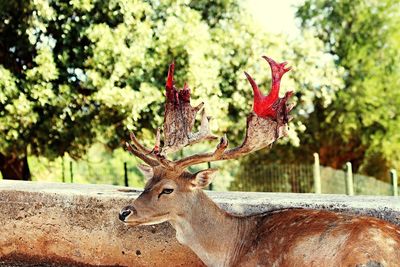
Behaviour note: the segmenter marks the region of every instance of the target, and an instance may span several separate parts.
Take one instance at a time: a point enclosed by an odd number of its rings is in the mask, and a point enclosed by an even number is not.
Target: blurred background
[[[394,194],[397,188],[396,171],[400,166],[400,29],[400,2],[396,0],[287,0],[283,1],[261,0],[172,1],[148,0],[0,0],[0,178],[9,179],[143,186],[144,180],[136,168],[138,161],[123,150],[122,145],[132,130],[148,147],[153,143],[155,129],[163,123],[164,89],[168,65],[174,59],[176,64],[175,83],[180,89],[186,80],[192,91],[193,104],[205,101],[208,114],[212,115],[212,131],[219,136],[226,132],[232,145],[238,145],[243,137],[246,117],[252,108],[252,91],[243,73],[247,71],[253,76],[265,94],[270,89],[270,70],[262,55],[267,55],[278,61],[288,61],[293,68],[282,80],[281,91],[294,90],[295,94],[291,101],[295,103],[289,137],[280,141],[270,150],[264,150],[237,161],[211,164],[220,168],[220,174],[212,185],[213,190],[312,192],[318,191],[315,182],[319,175],[322,193],[348,193],[350,180],[355,194]],[[178,157],[212,149],[216,144],[198,144],[179,153]],[[199,170],[208,166],[195,166]]]

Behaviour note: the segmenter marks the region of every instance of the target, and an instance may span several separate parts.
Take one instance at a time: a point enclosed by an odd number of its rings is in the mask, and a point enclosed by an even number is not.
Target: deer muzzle
[[[120,211],[119,215],[119,219],[124,222],[125,222],[125,219],[130,215],[137,215],[137,213],[136,209],[132,206],[128,206],[124,208]]]

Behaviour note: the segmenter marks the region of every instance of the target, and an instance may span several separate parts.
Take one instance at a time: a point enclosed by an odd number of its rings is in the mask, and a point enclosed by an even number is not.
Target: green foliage
[[[368,174],[382,176],[386,173],[389,166],[399,166],[400,154],[400,135],[397,129],[400,122],[400,117],[397,108],[400,104],[400,94],[398,89],[400,85],[400,36],[400,6],[398,1],[392,0],[377,1],[345,0],[336,1],[316,0],[308,0],[299,9],[297,15],[301,18],[303,28],[311,30],[325,45],[325,50],[334,56],[337,65],[345,69],[344,82],[344,90],[339,91],[335,100],[326,108],[322,108],[316,104],[315,112],[310,117],[310,127],[305,137],[306,145],[327,155],[324,163],[332,165],[339,165],[352,160],[356,168]],[[339,143],[343,144],[338,148]]]
[[[39,155],[52,159],[67,153],[74,159],[82,157],[93,143],[100,142],[113,149],[120,146],[121,140],[127,137],[128,130],[137,131],[148,146],[152,143],[154,129],[162,124],[164,84],[168,65],[174,59],[176,63],[176,83],[180,88],[186,80],[192,89],[194,105],[204,100],[209,114],[213,115],[212,130],[218,134],[227,132],[232,145],[239,143],[245,127],[245,117],[250,111],[252,103],[252,91],[242,72],[246,70],[255,77],[264,92],[269,90],[269,69],[259,56],[267,54],[279,60],[288,60],[295,68],[283,82],[283,93],[288,89],[295,89],[297,106],[295,113],[305,117],[310,111],[310,105],[316,97],[330,104],[335,91],[341,86],[340,69],[336,69],[331,58],[321,51],[322,42],[310,36],[295,42],[290,42],[281,36],[273,36],[262,31],[237,0],[220,0],[215,2],[178,0],[168,1],[75,0],[67,2],[59,0],[11,1],[0,0],[0,89],[0,153],[8,156],[24,154]],[[290,142],[296,146],[299,142],[296,131],[304,129],[303,121],[298,120],[291,124]]]
[[[398,107],[400,103],[400,93],[396,88],[400,88],[400,29],[400,6],[398,1],[387,0],[381,1],[342,0],[338,1],[318,0],[307,0],[298,9],[297,15],[301,20],[302,31],[305,42],[292,46],[299,59],[294,65],[299,64],[301,70],[307,70],[307,65],[317,66],[313,71],[294,71],[295,75],[303,75],[310,79],[320,80],[324,85],[317,90],[306,89],[299,91],[306,97],[301,97],[296,112],[298,134],[297,147],[281,142],[270,151],[264,150],[251,155],[241,161],[242,169],[235,178],[233,187],[239,189],[244,177],[248,177],[252,185],[258,185],[257,189],[264,189],[270,186],[270,181],[264,179],[265,173],[253,173],[257,166],[263,166],[270,163],[287,164],[312,163],[314,151],[319,153],[321,164],[339,169],[348,161],[352,162],[355,171],[374,176],[388,181],[388,168],[400,167],[400,135],[397,129],[400,122]],[[319,71],[319,63],[333,64],[325,72]],[[314,61],[308,60],[307,54],[316,55],[318,50],[319,57]],[[316,43],[317,50],[304,44]],[[301,87],[308,86],[308,82],[300,83]],[[331,81],[337,79],[336,83]]]

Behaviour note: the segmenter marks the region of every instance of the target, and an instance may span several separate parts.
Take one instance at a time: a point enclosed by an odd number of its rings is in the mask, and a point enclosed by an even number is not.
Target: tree
[[[237,0],[219,0],[212,4],[208,1],[121,1],[117,0],[99,1],[84,0],[62,1],[37,0],[33,1],[10,1],[0,0],[0,141],[0,169],[4,178],[19,179],[29,179],[30,174],[26,159],[27,155],[43,155],[51,159],[66,153],[75,158],[82,156],[93,142],[102,142],[112,149],[120,145],[122,139],[126,138],[128,130],[133,130],[147,140],[153,140],[154,129],[162,123],[163,91],[168,64],[174,59],[176,64],[176,84],[181,88],[186,80],[192,90],[195,103],[200,96],[205,100],[207,112],[215,118],[210,126],[217,135],[227,131],[233,144],[239,141],[245,127],[245,118],[252,106],[252,91],[243,74],[244,69],[252,74],[259,84],[268,84],[269,74],[266,63],[261,61],[261,55],[267,54],[279,60],[286,59],[299,68],[289,81],[287,89],[296,88],[297,112],[305,111],[313,98],[321,94],[324,99],[329,99],[330,92],[337,87],[336,71],[328,59],[319,66],[314,63],[321,56],[318,52],[320,44],[311,46],[309,50],[306,45],[290,44],[280,37],[267,34],[254,24],[250,16]],[[291,125],[291,141],[296,143],[297,138],[295,130],[303,127],[302,123],[296,122]],[[308,73],[328,73],[328,79],[321,81]]]
[[[176,76],[178,86],[182,86],[184,81],[188,81],[195,97],[208,96],[207,106],[208,112],[218,119],[230,111],[232,115],[218,128],[223,131],[232,126],[243,108],[234,102],[250,100],[250,96],[242,96],[245,84],[244,75],[241,81],[237,73],[252,66],[246,59],[255,56],[260,57],[270,45],[265,36],[257,36],[257,28],[250,22],[248,14],[240,6],[238,1],[220,0],[211,5],[208,1],[121,1],[117,0],[101,1],[82,0],[62,1],[37,0],[33,1],[10,1],[0,0],[0,170],[5,179],[30,179],[30,174],[26,156],[31,155],[43,155],[51,159],[66,153],[75,158],[82,156],[94,141],[100,141],[112,148],[119,146],[121,138],[127,137],[127,129],[137,131],[148,137],[161,122],[163,91],[168,63],[175,59],[177,67]],[[218,124],[213,124],[214,131]]]
[[[304,42],[297,47],[307,47],[306,43],[315,38],[323,43],[318,50],[322,58],[333,59],[335,72],[339,76],[323,73],[311,72],[314,79],[340,79],[342,83],[336,83],[337,87],[331,87],[327,90],[318,91],[303,88],[298,103],[304,103],[296,113],[295,120],[304,126],[302,131],[298,131],[298,146],[282,143],[278,144],[270,151],[261,151],[241,161],[241,169],[230,189],[240,189],[240,178],[248,176],[245,170],[253,170],[252,166],[270,163],[312,163],[314,151],[319,153],[321,164],[339,169],[348,161],[352,162],[355,171],[385,179],[388,175],[388,168],[400,166],[400,137],[398,127],[400,118],[397,107],[400,103],[400,93],[397,89],[400,84],[400,31],[398,27],[400,20],[400,6],[398,1],[358,1],[342,0],[338,1],[318,0],[307,0],[298,9],[297,15],[301,21]],[[307,53],[312,53],[312,49],[298,53],[300,60],[292,65],[301,64]],[[255,184],[265,179],[259,175],[250,175]],[[318,92],[312,97],[301,98],[312,92]],[[321,60],[307,63],[319,65]],[[297,83],[302,86],[310,83]]]
[[[304,150],[313,151],[319,151],[321,158],[321,163],[339,168],[347,161],[351,161],[356,170],[380,177],[387,176],[387,168],[399,165],[400,134],[397,128],[400,122],[400,116],[397,108],[400,104],[400,92],[395,89],[400,87],[400,31],[398,27],[400,20],[400,6],[398,1],[389,0],[379,1],[356,1],[344,0],[336,1],[314,0],[307,0],[298,10],[297,15],[302,21],[302,27],[313,31],[317,38],[324,42],[326,51],[334,57],[337,66],[344,68],[344,89],[339,91],[334,101],[326,107],[317,102],[314,105],[315,109],[308,119],[309,126],[303,138]]]

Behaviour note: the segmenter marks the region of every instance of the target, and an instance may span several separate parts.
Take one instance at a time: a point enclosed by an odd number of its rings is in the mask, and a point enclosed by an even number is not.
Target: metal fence
[[[318,157],[315,153],[315,164],[268,164],[249,167],[239,165],[237,171],[228,171],[235,174],[233,178],[226,177],[226,186],[217,188],[219,190],[265,192],[286,192],[361,195],[398,195],[399,188],[396,171],[392,169],[390,178],[391,183],[385,182],[376,178],[359,174],[353,174],[350,163],[346,164],[347,168],[339,170],[319,165]],[[136,167],[137,161],[133,157],[122,158],[115,155],[95,155],[90,159],[75,161],[68,157],[61,158],[51,161],[44,158],[29,158],[34,180],[41,180],[65,182],[90,183],[98,183],[142,187],[145,181]]]
[[[261,192],[283,192],[306,193],[316,193],[315,185],[316,181],[314,165],[282,164],[283,165],[273,164],[263,165],[241,170],[238,175],[237,179],[232,180],[229,190]],[[393,184],[397,184],[397,180],[392,179],[392,183],[385,182],[369,176],[358,174],[354,174],[346,170],[339,170],[328,167],[318,166],[321,191],[319,193],[328,194],[368,195],[397,195]]]
[[[32,175],[32,180],[72,183],[106,184],[131,186],[136,187],[143,187],[144,183],[144,179],[140,174],[137,168],[137,161],[132,157],[128,157],[122,161],[107,154],[105,155],[100,155],[97,157],[86,158],[78,160],[74,160],[67,156],[58,158],[54,160],[50,161],[43,157],[31,157],[28,159]]]
[[[374,177],[364,175],[360,174],[353,174],[353,194],[358,195],[394,195],[394,186],[390,183],[379,180]],[[330,194],[349,194],[348,190],[345,189],[349,186],[346,184],[347,174],[345,170],[339,170],[328,167],[320,167],[321,175],[321,193]]]
[[[270,192],[291,192],[302,193],[313,192],[313,165],[275,164],[269,164],[267,165],[258,165],[254,167],[241,169],[238,174],[236,179],[232,180],[229,190],[236,191]]]
[[[353,174],[351,168],[351,163],[346,163],[347,169],[339,170],[328,167],[318,165],[314,165],[285,164],[281,165],[276,164],[260,165],[250,168],[243,169],[237,173],[237,178],[232,181],[229,190],[238,191],[271,192],[317,193],[330,194],[369,195],[398,195],[399,190],[396,173],[393,169],[391,172],[391,183],[385,182],[374,177],[358,174]],[[319,192],[317,187],[320,188]]]

